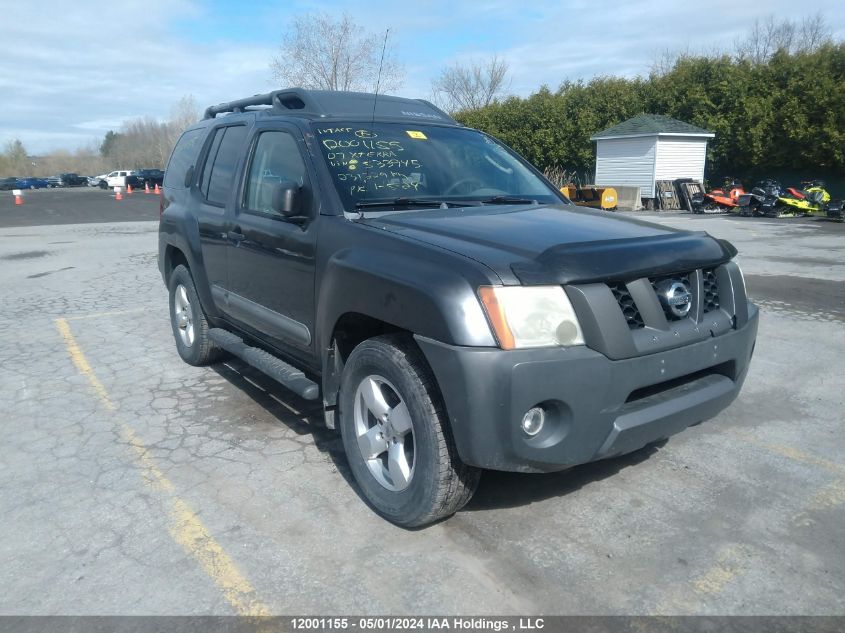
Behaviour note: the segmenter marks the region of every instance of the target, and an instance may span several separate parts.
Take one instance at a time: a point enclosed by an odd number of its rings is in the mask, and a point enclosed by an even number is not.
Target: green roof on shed
[[[663,115],[651,114],[641,114],[595,134],[591,136],[591,140],[626,137],[662,135],[685,135],[715,137],[714,133],[704,129]]]

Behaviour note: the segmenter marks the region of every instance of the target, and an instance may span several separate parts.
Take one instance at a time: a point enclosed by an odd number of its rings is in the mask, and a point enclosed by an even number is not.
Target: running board
[[[219,328],[211,328],[209,332],[209,338],[217,345],[270,377],[307,400],[316,400],[319,395],[319,388],[317,384],[306,377],[303,372],[261,349],[247,345],[240,337],[226,330]]]

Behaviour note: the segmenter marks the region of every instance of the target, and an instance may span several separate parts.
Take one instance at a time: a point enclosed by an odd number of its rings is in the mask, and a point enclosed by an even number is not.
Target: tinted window
[[[225,205],[230,193],[234,178],[235,167],[246,136],[247,128],[243,126],[226,127],[208,180],[207,198],[210,203],[221,205]]]
[[[201,129],[196,129],[187,131],[181,136],[174,149],[166,169],[164,183],[165,186],[175,188],[185,188],[185,178],[187,171],[195,159],[205,130]]]
[[[211,171],[218,153],[220,143],[225,132],[225,128],[219,128],[212,133],[212,138],[209,151],[206,158],[200,183],[200,189],[204,197],[207,197]]]
[[[246,190],[245,206],[248,210],[278,215],[272,204],[273,194],[280,183],[287,181],[296,183],[301,187],[305,186],[306,168],[295,140],[289,133],[278,131],[269,131],[260,135],[251,161]]]

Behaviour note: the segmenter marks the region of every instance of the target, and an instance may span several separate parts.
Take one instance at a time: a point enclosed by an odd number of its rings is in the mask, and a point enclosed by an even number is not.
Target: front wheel
[[[365,499],[381,515],[393,523],[405,527],[423,526],[453,514],[469,501],[478,485],[481,470],[463,464],[458,455],[435,379],[423,356],[411,339],[398,335],[386,335],[367,340],[353,350],[344,367],[340,396],[340,426],[344,447],[352,473]]]

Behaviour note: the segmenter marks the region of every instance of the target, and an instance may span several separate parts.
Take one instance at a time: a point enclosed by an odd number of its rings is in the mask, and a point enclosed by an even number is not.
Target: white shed
[[[655,198],[655,180],[674,180],[680,178],[691,178],[703,182],[707,140],[716,136],[712,132],[662,115],[642,114],[591,136],[591,140],[597,142],[595,184],[599,186],[640,186],[642,198]]]

